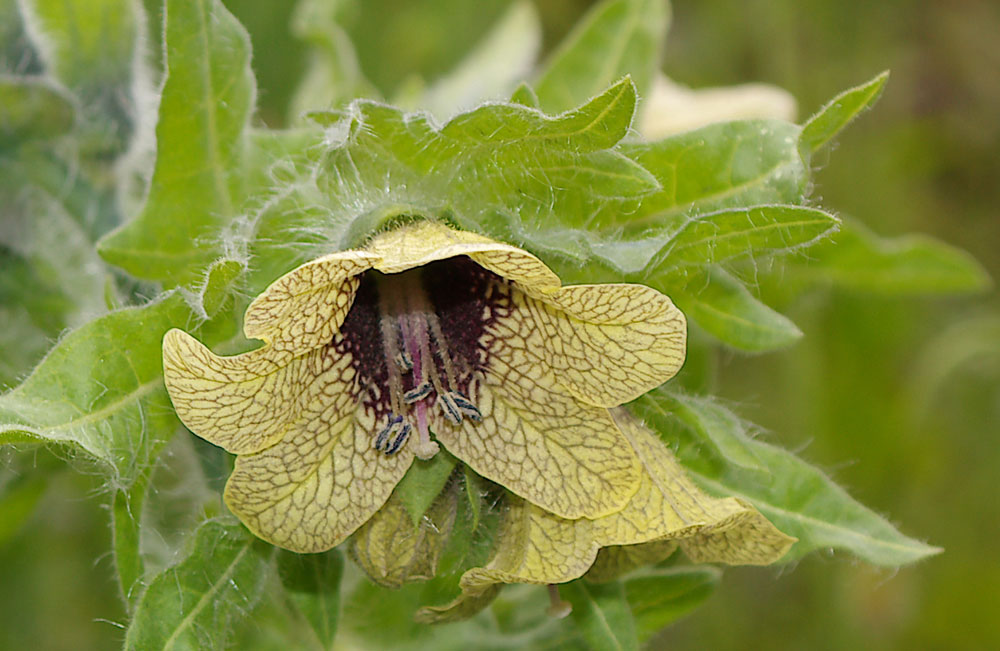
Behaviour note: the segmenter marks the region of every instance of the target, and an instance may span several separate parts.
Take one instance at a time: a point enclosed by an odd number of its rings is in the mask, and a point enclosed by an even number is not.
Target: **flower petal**
[[[583,404],[555,390],[553,376],[537,366],[508,367],[499,363],[489,366],[485,381],[473,381],[470,392],[482,416],[481,423],[466,419],[456,426],[436,414],[431,424],[437,439],[452,453],[481,475],[501,484],[518,495],[551,512],[567,518],[598,517],[620,510],[636,491],[639,483],[639,468],[631,447],[605,410]]]
[[[653,565],[666,559],[676,551],[678,544],[675,540],[669,539],[640,544],[622,545],[615,545],[601,548],[594,563],[588,570],[584,576],[587,580],[596,583],[602,583],[612,581],[631,571],[644,566]]]
[[[597,407],[614,407],[629,401],[658,386],[677,373],[685,358],[686,324],[684,316],[666,296],[648,287],[631,284],[565,286],[540,300],[515,291],[511,293],[514,307],[509,315],[495,323],[491,333],[494,338],[489,344],[491,355],[502,359],[510,366],[541,365],[550,369],[569,393],[578,399]]]
[[[239,456],[225,489],[225,500],[230,509],[258,536],[278,546],[301,553],[324,551],[340,543],[373,515],[386,501],[414,458],[409,445],[390,457],[378,452],[372,447],[372,432],[376,424],[363,407],[356,407],[354,395],[333,384],[324,394],[327,399],[314,402],[281,442],[257,454]]]
[[[351,250],[328,255],[304,264],[276,280],[249,305],[244,316],[244,331],[247,337],[261,339],[271,343],[276,349],[303,352],[330,342],[338,330],[351,306],[358,283],[357,276],[372,266],[377,257],[363,251]]]
[[[558,276],[533,255],[519,248],[498,242],[471,232],[454,230],[440,224],[425,221],[380,234],[369,243],[366,250],[382,259],[373,266],[384,273],[397,273],[432,262],[458,256],[468,256],[483,267],[532,291],[544,294],[561,286]]]
[[[486,567],[469,569],[462,577],[460,583],[464,593],[480,594],[496,583],[550,584],[566,582],[582,576],[595,560],[598,548],[591,535],[590,520],[567,520],[558,517],[522,499],[511,497],[504,521],[498,536],[499,544],[496,555]]]
[[[184,331],[173,329],[166,333],[163,343],[164,382],[178,415],[184,424],[201,437],[233,453],[240,454],[256,452],[274,443],[283,436],[309,383],[316,378],[319,355],[313,354],[297,358],[268,346],[233,357],[219,357]]]
[[[436,623],[456,621],[470,617],[489,605],[497,595],[501,585],[515,583],[545,584],[564,583],[582,576],[593,563],[599,552],[591,534],[591,521],[586,519],[574,520],[562,519],[515,496],[509,494],[503,521],[497,535],[497,548],[491,561],[484,567],[476,567],[465,572],[460,579],[461,594],[449,604],[421,608],[416,615],[417,622]]]
[[[639,490],[624,508],[613,515],[593,521],[595,539],[602,545],[629,545],[667,539],[678,539],[687,556],[696,562],[715,562],[764,565],[777,562],[796,540],[779,531],[752,506],[737,498],[716,498],[706,495],[689,480],[670,451],[656,436],[623,410],[615,410],[615,420],[635,450],[643,469]]]
[[[737,498],[730,498],[742,505],[744,510],[725,521],[704,529],[696,536],[680,541],[680,546],[691,561],[698,563],[723,563],[733,565],[767,565],[778,562],[797,540],[780,531],[750,504]]]
[[[474,594],[462,593],[452,601],[440,606],[429,606],[420,608],[414,615],[414,620],[419,623],[434,624],[455,622],[467,619],[479,613],[491,604],[499,594],[502,584],[495,584],[481,592]]]
[[[450,536],[457,512],[458,484],[454,483],[451,487],[441,492],[417,524],[415,524],[397,490],[376,514],[356,531],[352,538],[351,555],[357,563],[374,582],[386,587],[397,588],[408,582],[432,579],[437,573],[439,559]]]

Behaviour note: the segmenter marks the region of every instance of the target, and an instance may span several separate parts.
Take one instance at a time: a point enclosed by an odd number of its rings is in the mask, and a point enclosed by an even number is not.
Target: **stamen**
[[[453,392],[447,391],[439,394],[437,404],[448,421],[455,425],[460,424],[463,418],[461,410],[454,400]]]
[[[435,347],[444,367],[447,380],[450,387],[457,387],[456,376],[452,364],[452,360],[447,348],[447,342],[442,331],[441,326],[436,314],[430,310],[426,315],[426,319],[431,331],[430,334],[436,345]]]
[[[407,392],[403,396],[403,402],[406,404],[413,404],[427,397],[433,390],[433,385],[428,382],[424,382],[415,388]]]
[[[400,370],[395,364],[386,364],[388,375],[390,404],[393,412],[402,412],[402,406],[399,402],[403,389],[403,385]],[[396,321],[384,308],[380,321],[380,328],[384,343],[388,350],[399,350]]]
[[[463,414],[472,420],[477,423],[482,421],[482,415],[480,411],[471,401],[461,394],[455,391],[449,392],[449,394],[451,399],[461,412]]]
[[[385,448],[391,436],[399,430],[404,419],[398,415],[392,415],[388,422],[378,434],[375,440],[374,447],[376,450],[381,451]]]
[[[399,433],[384,453],[388,456],[396,453],[407,440],[412,432],[412,426],[408,423],[404,423]]]
[[[413,362],[409,354],[405,351],[397,351],[394,361],[403,374],[410,372],[413,368]]]

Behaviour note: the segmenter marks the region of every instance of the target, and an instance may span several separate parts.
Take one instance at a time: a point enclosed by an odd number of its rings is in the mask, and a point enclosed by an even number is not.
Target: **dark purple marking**
[[[486,330],[493,322],[510,314],[513,309],[508,282],[464,256],[434,262],[399,274],[382,274],[376,271],[368,271],[362,275],[354,301],[340,329],[341,337],[330,344],[338,354],[350,354],[357,374],[356,385],[361,393],[360,398],[366,408],[373,411],[378,422],[386,422],[396,416],[391,409],[388,364],[398,364],[401,351],[406,362],[406,351],[388,350],[381,331],[380,285],[397,282],[406,274],[419,275],[419,283],[426,296],[426,301],[436,314],[445,341],[437,341],[428,329],[429,346],[438,377],[447,378],[440,355],[449,355],[456,378],[451,390],[467,396],[471,379],[486,365],[488,352],[482,342]],[[408,372],[403,377],[403,391],[417,396],[419,379]],[[471,415],[478,412],[473,405],[459,410]],[[393,444],[385,440],[382,447]],[[400,330],[399,341],[404,340]]]
[[[487,270],[466,256],[461,256],[432,263],[423,267],[423,286],[440,322],[442,332],[448,343],[438,349],[450,351],[458,377],[457,385],[451,388],[467,396],[469,384],[474,374],[485,366],[487,350],[482,346],[482,339],[486,329],[498,319],[509,315],[513,307],[506,280]],[[440,360],[436,360],[439,372],[444,375]]]

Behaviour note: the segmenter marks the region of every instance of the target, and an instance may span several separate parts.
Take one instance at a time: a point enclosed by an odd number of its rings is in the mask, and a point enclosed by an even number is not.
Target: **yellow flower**
[[[466,571],[461,578],[462,595],[446,606],[423,608],[417,618],[426,622],[443,622],[466,618],[486,606],[496,595],[501,584],[516,583],[549,584],[565,583],[585,575],[600,582],[639,565],[658,562],[680,546],[692,562],[767,565],[779,560],[796,540],[779,531],[751,505],[737,498],[713,498],[704,494],[688,479],[670,451],[655,435],[626,413],[616,409],[615,419],[639,458],[643,473],[638,491],[623,510],[600,518],[571,520],[558,517],[520,499],[511,499],[499,534],[497,550],[488,565]],[[606,557],[595,566],[600,553]]]
[[[640,487],[641,469],[633,449],[607,410],[635,398],[675,375],[684,359],[686,320],[668,298],[645,286],[625,284],[562,286],[557,276],[529,252],[478,235],[424,222],[377,235],[364,249],[339,252],[308,262],[277,280],[249,305],[244,320],[245,335],[265,341],[264,347],[233,357],[219,357],[181,330],[172,330],[163,338],[165,382],[180,419],[196,434],[238,456],[224,495],[229,508],[259,537],[296,552],[319,552],[337,545],[364,523],[384,504],[415,458],[430,459],[442,445],[477,472],[547,512],[563,518],[599,518],[622,510]]]

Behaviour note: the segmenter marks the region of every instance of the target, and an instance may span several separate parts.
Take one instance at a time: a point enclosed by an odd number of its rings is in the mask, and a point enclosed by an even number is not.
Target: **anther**
[[[425,381],[415,388],[403,394],[403,402],[406,404],[413,404],[427,397],[433,391],[433,387],[431,383]]]
[[[385,426],[380,431],[375,439],[374,448],[379,451],[386,449],[390,438],[399,431],[403,424],[403,420],[401,416],[393,415]]]
[[[453,424],[457,425],[461,423],[463,417],[461,409],[455,402],[452,392],[445,391],[438,395],[437,404],[441,410],[446,419]]]
[[[403,373],[410,372],[413,368],[413,362],[408,353],[404,351],[400,351],[395,356],[395,363]]]
[[[384,452],[388,456],[397,452],[409,437],[412,431],[412,426],[408,423],[404,423],[400,431],[392,442]]]
[[[477,423],[482,421],[482,415],[480,411],[473,403],[460,393],[456,392],[449,392],[451,399],[461,412],[463,415],[467,416],[472,420]]]

